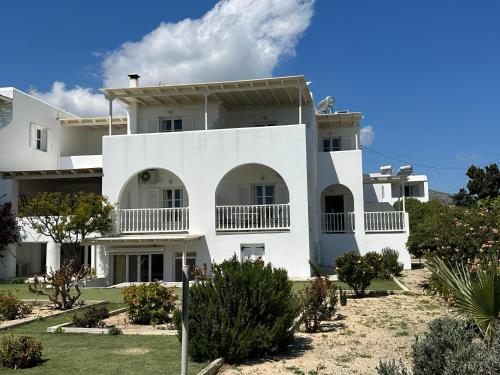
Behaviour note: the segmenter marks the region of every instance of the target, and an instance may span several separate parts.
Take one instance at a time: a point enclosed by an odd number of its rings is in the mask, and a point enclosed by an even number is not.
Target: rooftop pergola
[[[67,118],[59,119],[61,126],[66,127],[83,127],[87,128],[96,129],[106,127],[109,125],[109,121],[108,117],[94,117],[90,118]],[[113,127],[127,127],[127,116],[118,116],[113,118]]]
[[[24,171],[0,171],[0,175],[5,179],[27,180],[30,179],[53,179],[76,178],[81,178],[102,177],[103,175],[102,168],[79,168],[75,169],[44,170]]]
[[[363,117],[360,112],[335,112],[337,113],[325,114],[316,114],[316,120],[319,127],[332,127],[353,126],[357,125]]]
[[[108,126],[111,135],[111,123],[114,123],[112,105],[114,99],[118,100],[127,105],[147,106],[158,105],[203,105],[205,112],[205,130],[208,126],[208,104],[215,103],[222,104],[229,110],[239,110],[248,108],[278,106],[298,106],[298,121],[302,124],[302,106],[312,104],[312,98],[303,75],[271,78],[248,80],[169,85],[164,85],[145,87],[107,88],[101,89],[109,102]]]

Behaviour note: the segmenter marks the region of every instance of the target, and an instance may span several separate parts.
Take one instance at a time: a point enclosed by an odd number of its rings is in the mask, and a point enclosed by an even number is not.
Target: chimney
[[[130,74],[128,75],[129,79],[129,87],[132,88],[137,88],[139,85],[139,80],[140,76],[137,74]]]

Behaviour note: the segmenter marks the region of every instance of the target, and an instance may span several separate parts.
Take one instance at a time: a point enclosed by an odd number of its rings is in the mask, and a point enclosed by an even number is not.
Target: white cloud
[[[166,83],[197,82],[221,80],[244,79],[271,76],[280,59],[294,55],[298,39],[310,24],[315,0],[222,0],[203,16],[198,19],[185,19],[175,23],[162,23],[154,30],[137,42],[127,42],[115,50],[107,53],[102,63],[103,71],[103,85],[107,87],[122,87],[128,85],[127,74],[136,73],[141,74],[141,85],[156,85],[160,82]],[[52,90],[47,93],[35,93],[46,100],[81,115],[90,115],[105,114],[107,105],[102,96],[94,93],[91,89],[77,87],[67,90],[62,82],[55,82]]]
[[[360,129],[360,133],[361,145],[366,146],[368,146],[372,144],[374,140],[375,136],[375,132],[372,126],[365,126]]]

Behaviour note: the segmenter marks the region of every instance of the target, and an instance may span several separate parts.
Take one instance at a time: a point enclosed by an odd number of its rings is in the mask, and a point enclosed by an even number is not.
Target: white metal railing
[[[117,233],[140,233],[163,232],[179,232],[188,231],[189,227],[189,211],[188,207],[182,207],[178,208],[152,208],[130,209],[117,209],[115,217],[115,229]]]
[[[364,216],[365,222],[365,232],[402,232],[406,231],[407,226],[406,221],[407,212],[401,211],[387,211],[385,212],[365,212]]]
[[[276,230],[288,230],[290,227],[290,209],[289,204],[273,204],[269,205],[238,205],[216,206],[216,231],[231,231],[236,232]]]
[[[341,213],[321,213],[321,226],[322,232],[327,233],[338,233],[353,232],[355,229],[354,212],[345,212]]]

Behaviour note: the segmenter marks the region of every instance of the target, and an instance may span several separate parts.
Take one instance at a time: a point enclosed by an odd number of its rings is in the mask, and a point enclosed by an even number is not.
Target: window
[[[175,252],[174,278],[176,282],[178,282],[182,281],[183,265],[183,253],[179,252]],[[190,270],[192,271],[196,264],[196,253],[192,252],[188,252],[187,254],[186,252],[186,265],[190,265]],[[189,280],[192,280],[194,277],[191,271],[189,275]]]
[[[265,248],[264,244],[249,244],[247,245],[241,245],[240,253],[240,257],[241,261],[248,260],[253,260],[251,261],[260,260],[264,260],[265,254]]]
[[[42,130],[40,129],[36,129],[36,149],[41,150],[42,148]]]
[[[329,138],[323,138],[322,142],[322,146],[323,152],[326,152],[341,151],[342,147],[342,138],[340,137],[333,137]]]
[[[267,204],[274,204],[275,202],[275,186],[273,185],[255,185],[254,188],[255,200],[254,204],[260,205]]]
[[[405,188],[405,197],[412,197],[419,196],[419,190],[417,185],[406,185]]]
[[[183,207],[183,190],[181,189],[165,189],[163,190],[162,191],[162,208],[172,208]]]
[[[48,149],[47,145],[48,143],[48,129],[40,126],[34,123],[31,123],[30,128],[30,146],[37,150],[46,152]]]
[[[182,121],[182,119],[160,119],[160,132],[178,132],[183,130]]]

